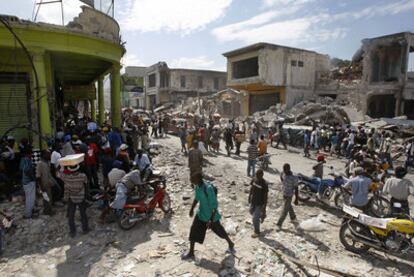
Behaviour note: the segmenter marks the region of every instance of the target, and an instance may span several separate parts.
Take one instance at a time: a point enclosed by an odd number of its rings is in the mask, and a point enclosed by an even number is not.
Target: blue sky
[[[123,61],[123,65],[150,65],[160,61],[165,61],[172,67],[196,68],[225,70],[226,60],[221,54],[227,51],[257,42],[267,42],[313,50],[335,57],[350,59],[359,46],[361,39],[405,31],[414,31],[414,0],[293,0],[120,0],[115,2],[115,18],[120,22],[122,37],[126,42],[127,53]],[[0,14],[14,14],[25,19],[31,19],[34,0],[16,0],[10,1],[0,0]],[[42,7],[37,20],[54,23],[60,23],[60,7],[57,3]],[[65,23],[79,13],[81,3],[77,0],[64,0]]]

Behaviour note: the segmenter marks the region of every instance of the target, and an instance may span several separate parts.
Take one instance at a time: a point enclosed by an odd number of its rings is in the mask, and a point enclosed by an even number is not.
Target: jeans
[[[256,176],[255,175],[255,172],[256,160],[248,160],[247,172],[247,176],[252,177]],[[252,175],[249,174],[252,173]]]
[[[255,233],[258,234],[260,233],[260,221],[262,214],[263,210],[263,206],[261,205],[256,205],[258,206],[252,205],[250,207],[250,214],[251,214],[253,218],[252,219]]]
[[[282,226],[283,223],[288,213],[289,213],[291,221],[296,220],[296,216],[293,209],[292,204],[292,196],[284,196],[284,204],[282,212],[277,224],[278,226]]]
[[[36,192],[36,185],[35,181],[31,181],[26,184],[23,185],[23,187],[25,194],[25,216],[27,217],[31,217],[35,202]]]
[[[81,218],[82,230],[85,232],[89,230],[88,225],[88,221],[86,213],[86,205],[85,201],[84,201],[80,203],[74,203],[70,200],[69,199],[68,204],[67,210],[68,222],[71,235],[76,233],[76,228],[74,220],[76,209],[76,207],[79,207],[80,214]]]

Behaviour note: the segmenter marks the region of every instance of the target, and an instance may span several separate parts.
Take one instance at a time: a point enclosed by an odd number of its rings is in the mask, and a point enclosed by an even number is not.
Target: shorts
[[[190,232],[189,239],[192,242],[196,242],[202,244],[203,244],[205,237],[207,229],[207,222],[202,221],[198,218],[197,214],[194,218],[193,224],[192,224]],[[221,224],[219,220],[217,221],[212,223],[211,228],[211,229],[215,234],[221,238],[225,239],[227,235],[227,234],[224,228]]]

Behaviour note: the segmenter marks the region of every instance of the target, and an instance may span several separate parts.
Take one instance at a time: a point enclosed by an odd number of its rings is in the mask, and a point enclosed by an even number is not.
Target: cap
[[[124,144],[121,144],[120,148],[118,148],[122,151],[126,150],[127,148],[128,150],[128,145]]]

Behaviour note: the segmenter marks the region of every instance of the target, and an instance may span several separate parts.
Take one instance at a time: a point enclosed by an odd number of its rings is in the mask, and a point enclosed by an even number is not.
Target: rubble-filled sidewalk
[[[258,239],[250,238],[253,231],[247,201],[250,180],[246,176],[246,153],[242,152],[241,157],[228,157],[223,154],[207,156],[204,170],[207,178],[217,186],[218,190],[219,209],[223,217],[222,223],[236,244],[237,253],[233,256],[225,255],[226,245],[209,231],[204,245],[196,247],[196,262],[181,261],[180,254],[188,248],[188,234],[192,220],[188,215],[193,195],[189,182],[186,157],[180,153],[179,138],[169,137],[157,140],[162,146],[160,155],[154,158],[154,166],[167,177],[167,189],[171,196],[174,213],[167,216],[158,211],[153,218],[128,231],[121,231],[116,224],[102,225],[96,224],[99,211],[95,206],[88,209],[92,230],[89,234],[71,239],[68,234],[65,212],[65,208],[57,208],[57,214],[52,217],[42,216],[38,219],[24,220],[20,218],[24,206],[13,203],[2,203],[1,207],[11,212],[17,218],[18,230],[12,237],[7,237],[7,243],[4,255],[1,259],[0,270],[2,276],[218,276],[301,276],[318,275],[318,270],[306,266],[307,263],[330,269],[342,276],[410,276],[414,270],[413,257],[397,258],[373,251],[366,255],[359,256],[346,251],[339,242],[338,231],[341,223],[340,212],[314,201],[294,207],[299,221],[303,222],[313,218],[319,223],[318,232],[299,231],[287,220],[282,231],[276,231],[275,225],[281,209],[282,198],[278,173],[283,163],[288,162],[292,164],[294,172],[310,173],[313,160],[304,158],[294,149],[287,151],[271,149],[272,157],[272,168],[264,174],[270,185],[268,215],[262,227],[263,235]],[[342,161],[328,157],[328,164],[340,169],[344,166]],[[304,262],[299,266],[289,258],[294,258]],[[321,276],[331,276],[321,270]]]

